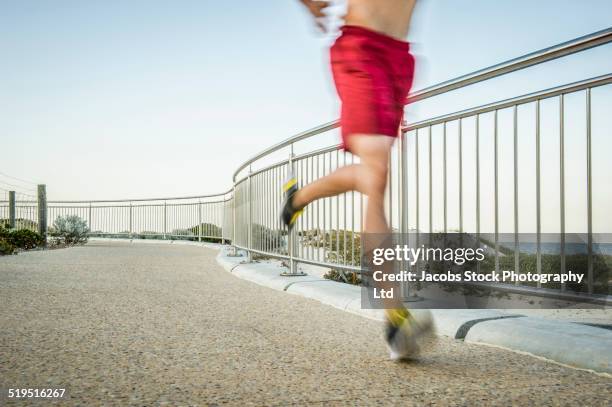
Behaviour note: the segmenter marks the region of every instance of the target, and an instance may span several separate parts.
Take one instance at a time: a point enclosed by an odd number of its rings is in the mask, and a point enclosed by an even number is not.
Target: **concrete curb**
[[[595,371],[612,373],[612,331],[604,329],[576,323],[547,320],[543,318],[524,317],[512,319],[500,319],[482,322],[472,327],[464,338],[468,342],[490,344],[539,356],[570,366],[587,369]]]
[[[221,250],[217,256],[218,263],[228,271],[243,279],[271,288],[310,298],[331,306],[372,319],[384,321],[384,311],[377,309],[361,309],[361,287],[315,277],[307,276],[285,277],[279,275],[283,267],[261,263],[253,263],[243,264],[245,257],[229,257],[225,251]],[[436,324],[438,334],[460,339],[464,339],[465,335],[474,324],[481,321],[520,316],[515,314],[509,314],[494,310],[432,309],[431,312]],[[419,309],[413,311],[418,313]]]
[[[471,342],[495,346],[526,353],[570,366],[599,372],[612,373],[612,331],[606,329],[575,323],[544,319],[509,313],[492,309],[431,309],[437,334]],[[223,248],[217,255],[217,262],[224,268],[239,277],[254,283],[319,301],[325,304],[368,318],[382,321],[384,317],[383,310],[361,309],[361,291],[359,287],[314,277],[281,277],[281,266],[262,263],[241,263],[246,257],[229,257]]]

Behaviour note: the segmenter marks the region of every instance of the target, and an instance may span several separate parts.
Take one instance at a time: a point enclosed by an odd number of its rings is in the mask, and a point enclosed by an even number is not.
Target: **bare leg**
[[[390,232],[384,210],[384,196],[387,182],[389,159],[389,153],[395,138],[379,135],[353,135],[348,140],[350,150],[361,159],[360,163],[342,167],[330,174],[300,189],[296,194],[293,202],[296,207],[303,207],[317,199],[336,195],[353,190],[357,190],[368,197],[365,218],[364,232],[378,234],[381,238],[380,246],[385,243]],[[387,290],[393,288],[396,298],[399,298],[399,284],[391,282],[380,283],[380,288]],[[385,308],[400,308],[404,306],[399,299],[384,299]],[[382,270],[386,273],[392,270]]]
[[[315,181],[305,186],[298,191],[293,199],[293,203],[296,208],[301,208],[318,199],[326,197],[333,196],[352,190],[359,190],[359,184],[355,180],[359,178],[358,174],[363,171],[361,164],[353,164],[339,168],[330,174]]]
[[[375,135],[354,135],[348,139],[350,150],[360,157],[363,171],[359,175],[357,182],[360,186],[359,190],[368,196],[365,218],[364,232],[374,234],[379,238],[380,242],[371,242],[379,248],[389,243],[390,231],[385,214],[384,199],[388,176],[390,150],[395,139],[391,137]],[[383,299],[383,303],[386,309],[394,309],[403,308],[399,293],[399,284],[395,282],[379,282],[378,288],[388,290],[393,289],[395,298]],[[392,273],[392,265],[388,262],[383,265],[383,273]],[[374,248],[363,248],[368,251]]]

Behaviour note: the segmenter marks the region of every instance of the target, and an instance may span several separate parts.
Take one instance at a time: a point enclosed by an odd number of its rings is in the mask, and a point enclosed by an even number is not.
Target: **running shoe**
[[[291,173],[283,185],[284,199],[281,208],[281,212],[280,216],[282,221],[288,228],[290,231],[296,223],[298,217],[302,214],[304,208],[296,209],[293,204],[293,200],[295,193],[299,190],[296,177]]]
[[[391,360],[401,360],[414,358],[418,355],[424,346],[431,345],[434,339],[433,334],[433,322],[430,311],[425,310],[421,310],[418,314],[414,315],[404,308],[400,309],[388,310],[386,314],[385,331],[385,337]]]

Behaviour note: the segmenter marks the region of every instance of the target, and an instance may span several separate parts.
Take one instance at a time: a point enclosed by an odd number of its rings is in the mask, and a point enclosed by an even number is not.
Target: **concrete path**
[[[0,389],[11,387],[67,387],[69,405],[349,405],[360,404],[405,405],[612,405],[612,379],[503,350],[441,338],[435,350],[415,362],[399,364],[388,361],[381,335],[381,324],[310,300],[250,283],[223,271],[215,262],[216,251],[200,247],[172,245],[130,245],[112,242],[96,242],[84,247],[0,257]],[[6,404],[5,393],[0,398],[0,405]],[[13,405],[25,405],[22,400]]]

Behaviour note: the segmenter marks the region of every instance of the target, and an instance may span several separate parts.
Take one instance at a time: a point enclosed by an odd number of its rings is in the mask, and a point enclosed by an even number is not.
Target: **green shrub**
[[[58,216],[54,222],[51,235],[57,238],[65,244],[70,245],[79,244],[83,244],[87,242],[89,230],[87,226],[87,222],[78,216],[76,215],[69,215],[67,216]]]
[[[15,247],[4,239],[0,238],[0,255],[9,255],[14,253],[15,251]]]
[[[218,226],[214,224],[210,223],[201,223],[202,231],[202,235],[211,237],[218,236],[220,237],[222,233],[222,229]],[[199,231],[198,224],[190,228],[182,230],[181,233],[176,234],[186,234],[190,233],[195,236],[199,236]]]
[[[329,249],[326,255],[326,260],[329,262],[358,266],[360,265],[361,249],[361,238],[360,234],[345,230],[333,230],[325,234],[324,242],[317,247],[326,247]]]
[[[34,231],[38,229],[38,223],[30,219],[22,218],[15,218],[15,228],[20,229],[29,229]],[[4,227],[5,229],[9,229],[9,219],[5,218],[0,218],[0,228]]]
[[[329,279],[331,280],[354,285],[360,285],[362,281],[358,273],[354,272],[346,272],[339,270],[332,269],[323,275],[324,279]]]
[[[43,236],[36,232],[26,229],[22,229],[18,230],[12,230],[4,234],[4,240],[13,246],[19,248],[28,250],[33,249],[37,247],[45,245],[45,240]]]

